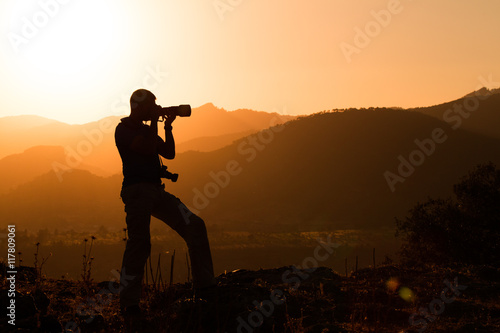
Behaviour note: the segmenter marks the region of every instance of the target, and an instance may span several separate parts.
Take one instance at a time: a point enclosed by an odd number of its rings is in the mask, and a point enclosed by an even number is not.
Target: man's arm
[[[165,141],[160,137],[154,131],[157,127],[156,122],[152,128],[151,135],[147,136],[139,135],[135,136],[130,146],[130,149],[142,155],[147,155],[158,154],[168,159],[175,159],[175,142],[172,133],[171,129],[171,125],[165,125]]]
[[[129,145],[130,149],[135,152],[142,155],[147,155],[158,154],[168,159],[173,159],[175,156],[175,142],[172,133],[172,127],[171,125],[175,118],[175,116],[168,116],[165,121],[165,141],[157,134],[158,130],[158,119],[152,119],[149,127],[149,131],[141,131],[142,133],[134,136]]]
[[[172,132],[172,128],[171,123],[175,120],[176,116],[175,115],[173,116],[168,116],[165,121],[164,125],[165,131],[165,142],[162,141],[162,143],[158,152],[160,155],[168,159],[174,159],[175,157],[175,141]]]

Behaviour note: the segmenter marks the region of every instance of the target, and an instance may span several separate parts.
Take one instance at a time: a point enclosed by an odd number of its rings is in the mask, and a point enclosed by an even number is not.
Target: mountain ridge
[[[483,88],[465,95],[464,97],[445,103],[434,106],[408,109],[406,110],[419,112],[447,122],[455,128],[462,128],[474,132],[484,134],[496,138],[500,138],[500,132],[497,125],[500,123],[500,89],[491,89]]]
[[[96,121],[83,124],[72,125],[37,116],[11,116],[0,118],[0,158],[13,154],[21,153],[29,147],[43,145],[70,145],[74,148],[83,141],[91,141],[90,137],[94,136],[98,146],[105,145],[109,148],[114,146],[113,132],[116,126],[124,116],[108,116]],[[176,141],[180,143],[201,137],[214,136],[243,132],[254,131],[269,127],[272,122],[282,123],[296,117],[294,116],[280,115],[276,113],[270,113],[243,109],[232,111],[217,108],[212,104],[206,104],[199,108],[194,108],[191,117],[186,119],[179,118],[174,124]],[[97,149],[93,149],[95,153],[100,147],[92,147]],[[36,121],[36,126],[31,125]],[[89,161],[89,165],[94,163]],[[92,156],[88,157],[92,160]]]
[[[179,182],[166,182],[166,190],[177,196],[196,213],[203,217],[209,226],[216,226],[232,230],[274,231],[278,230],[307,231],[350,228],[393,227],[393,218],[404,214],[418,201],[424,200],[429,196],[447,196],[454,183],[476,164],[489,161],[500,164],[500,140],[461,129],[452,130],[446,122],[418,112],[382,109],[317,114],[297,119],[244,137],[223,148],[210,152],[184,152],[168,163],[169,170],[180,173]],[[43,193],[44,186],[60,189],[51,196],[63,206],[51,206],[50,210],[42,204],[44,195],[31,202],[32,211],[44,211],[44,220],[64,221],[68,226],[72,220],[79,225],[85,225],[86,212],[93,211],[86,223],[99,223],[116,226],[123,225],[123,208],[118,196],[121,182],[121,175],[100,179],[87,172],[73,172],[60,184],[54,176],[26,184],[10,195],[0,196],[3,214],[10,220],[15,219],[17,212],[23,212],[22,224],[32,224],[38,219],[16,199],[31,195],[25,192]],[[419,147],[414,141],[428,142],[435,129],[442,129],[447,137],[446,141],[434,144],[435,150],[401,182],[396,183],[393,193],[384,175],[388,171],[397,175],[401,158],[407,160]],[[75,195],[73,191],[81,191],[77,206],[73,201],[63,204]],[[98,196],[89,189],[90,184],[101,187]],[[76,211],[66,210],[65,206],[73,207]],[[59,208],[66,212],[61,215]]]
[[[500,106],[500,94],[493,94],[468,118],[463,118],[463,125],[457,128],[441,117],[411,109],[407,110],[379,108],[346,110],[342,112],[323,112],[294,119],[285,123],[263,128],[246,136],[230,140],[226,145],[210,152],[179,152],[175,160],[166,162],[170,171],[180,173],[178,183],[166,183],[166,189],[178,196],[197,213],[203,216],[209,225],[217,225],[238,230],[260,230],[264,227],[270,230],[309,230],[313,229],[392,226],[394,216],[401,216],[418,201],[424,200],[429,196],[447,196],[450,188],[476,164],[491,161],[500,165],[500,140],[488,134]],[[72,191],[84,190],[88,184],[102,183],[104,194],[117,197],[122,177],[115,168],[114,176],[100,180],[89,173],[63,171],[61,180],[53,177],[45,179],[46,189],[35,179],[2,196],[0,201],[11,203],[3,206],[10,219],[15,219],[16,213],[31,214],[33,210],[23,206],[22,196],[33,196],[29,191],[30,186],[36,187],[40,197],[31,204],[43,211],[44,191],[58,189],[61,204],[74,195]],[[122,224],[123,212],[120,201],[115,201],[109,212],[94,199],[90,191],[84,192],[74,213],[64,219],[70,221],[77,216],[80,224],[87,211],[100,211],[106,218],[97,219]],[[111,134],[106,145],[95,145],[94,160],[87,156],[73,159],[74,169],[97,165],[89,162],[107,159],[122,166]],[[463,105],[465,98],[423,110],[445,111],[457,104]],[[469,129],[467,122],[474,117],[489,120],[478,123],[487,126]],[[61,218],[55,206],[45,214],[56,220]],[[24,217],[24,223],[32,223],[37,220],[37,216]],[[269,125],[273,115],[267,114],[263,121]],[[203,124],[203,112],[199,113],[198,124]],[[70,147],[75,155],[80,147]],[[189,126],[189,121],[183,121],[180,126]],[[105,196],[100,198],[102,203],[108,202]],[[62,188],[59,183],[73,184]]]

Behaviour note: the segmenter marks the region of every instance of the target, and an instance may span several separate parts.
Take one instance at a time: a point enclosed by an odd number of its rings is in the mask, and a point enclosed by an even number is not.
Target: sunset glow
[[[498,311],[500,222],[500,0],[314,0],[0,0],[0,208],[0,271],[5,331],[58,332],[347,332],[500,332]]]
[[[9,1],[1,3],[2,64],[2,89],[7,97],[1,100],[1,115],[34,114],[71,123],[80,123],[99,119],[106,116],[126,113],[126,109],[113,107],[117,102],[148,80],[148,69],[156,69],[166,74],[160,81],[152,84],[161,104],[189,103],[196,106],[210,102],[229,110],[245,108],[267,111],[287,109],[288,114],[307,114],[333,108],[388,106],[410,107],[432,105],[458,98],[483,85],[498,86],[500,47],[498,41],[500,3],[493,1],[484,1],[479,4],[466,1],[411,1],[379,0],[366,3],[321,0],[307,6],[298,1],[251,2],[245,1],[229,3],[222,1],[169,2],[147,1],[139,2],[107,1]],[[491,82],[479,82],[481,77],[492,77]],[[57,101],[46,96],[59,95]]]

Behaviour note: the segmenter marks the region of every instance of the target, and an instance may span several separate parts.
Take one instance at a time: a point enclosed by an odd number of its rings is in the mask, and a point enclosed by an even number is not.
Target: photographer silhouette
[[[174,107],[164,108],[156,104],[156,97],[148,90],[140,89],[133,93],[130,100],[131,115],[122,119],[115,129],[115,142],[122,160],[124,177],[122,185],[121,197],[125,207],[127,228],[129,237],[123,257],[120,286],[120,306],[126,320],[140,317],[139,303],[145,263],[150,254],[151,245],[150,236],[150,217],[154,216],[168,225],[186,241],[192,265],[193,285],[199,290],[215,286],[212,260],[207,233],[204,221],[193,213],[175,196],[165,191],[160,178],[165,175],[166,168],[162,168],[160,155],[167,159],[175,159],[175,144],[171,125],[177,115],[186,116],[184,105],[184,114],[179,114]],[[159,117],[164,117],[165,141],[157,134]],[[149,126],[142,122],[151,121]]]

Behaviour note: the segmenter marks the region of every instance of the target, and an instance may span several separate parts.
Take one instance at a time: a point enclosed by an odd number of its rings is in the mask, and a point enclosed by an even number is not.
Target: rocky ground
[[[500,269],[491,266],[450,268],[434,267],[411,267],[400,265],[387,265],[374,268],[363,269],[344,277],[325,267],[303,270],[290,267],[253,271],[241,270],[217,276],[218,286],[216,291],[195,298],[189,284],[175,284],[170,287],[158,284],[145,289],[141,306],[144,312],[141,332],[324,332],[500,332]],[[40,279],[33,268],[26,267],[18,270],[16,285],[15,326],[9,324],[7,315],[0,318],[0,331],[5,332],[124,332],[123,321],[119,313],[116,282],[108,281],[86,284],[81,281]],[[9,306],[9,282],[5,267],[1,267],[2,281],[0,295],[0,303],[3,310]]]

